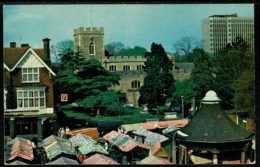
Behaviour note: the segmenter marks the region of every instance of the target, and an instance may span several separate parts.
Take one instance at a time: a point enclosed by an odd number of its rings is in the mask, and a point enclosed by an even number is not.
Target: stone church
[[[94,58],[101,62],[103,67],[107,70],[117,72],[120,76],[120,84],[113,89],[117,90],[121,90],[122,93],[125,93],[129,103],[133,104],[133,106],[139,106],[140,92],[139,94],[138,88],[142,86],[144,79],[145,75],[144,68],[144,63],[146,59],[144,55],[134,56],[111,56],[109,57],[105,56],[104,35],[104,28],[102,27],[96,28],[98,27],[88,27],[86,28],[81,27],[74,29],[74,52],[80,52],[83,58],[90,59]],[[174,57],[169,55],[173,63],[173,72],[175,80],[183,80],[190,77],[191,69],[182,69],[177,67],[173,60]],[[183,64],[179,64],[179,66],[183,66]]]

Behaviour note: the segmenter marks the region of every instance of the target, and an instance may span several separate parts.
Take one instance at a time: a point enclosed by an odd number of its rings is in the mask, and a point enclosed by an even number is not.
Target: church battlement
[[[137,56],[108,56],[110,57],[105,59],[108,61],[119,61],[117,62],[124,61],[146,61],[146,58],[143,56],[139,55]]]
[[[75,29],[74,30],[74,35],[79,34],[99,34],[104,35],[104,27],[98,27],[100,28],[96,27],[86,27],[84,30],[84,27],[80,27]]]

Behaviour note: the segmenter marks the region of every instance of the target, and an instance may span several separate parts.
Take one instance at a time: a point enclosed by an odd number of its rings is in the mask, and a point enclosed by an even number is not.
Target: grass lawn
[[[95,116],[91,116],[88,114],[82,112],[76,111],[67,110],[63,110],[63,112],[68,118],[77,119],[83,119],[89,122],[93,122],[94,123],[102,121],[113,120],[120,120],[124,122],[124,124],[131,124],[138,123],[142,123],[148,121],[145,119],[149,119],[158,118],[160,122],[161,121],[164,120],[164,115],[159,115],[145,114],[141,114],[140,112],[141,108],[135,108],[131,114],[126,115],[110,116],[102,115],[97,117]]]

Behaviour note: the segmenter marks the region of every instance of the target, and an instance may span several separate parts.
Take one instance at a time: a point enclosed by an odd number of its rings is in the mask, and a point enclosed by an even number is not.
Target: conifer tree
[[[147,74],[145,78],[144,79],[144,83],[142,87],[140,89],[141,98],[145,101],[149,109],[150,108],[156,108],[160,106],[164,106],[166,102],[166,98],[167,99],[171,96],[174,89],[174,80],[172,72],[172,62],[169,58],[167,54],[161,44],[152,43],[151,48],[151,52],[147,52],[144,56],[148,59],[145,63],[145,71]]]

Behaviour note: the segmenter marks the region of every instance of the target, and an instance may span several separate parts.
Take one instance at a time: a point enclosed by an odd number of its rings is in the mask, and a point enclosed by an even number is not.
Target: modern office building
[[[215,15],[209,16],[209,17],[202,20],[202,31],[203,49],[207,52],[213,55],[217,55],[217,53],[229,43],[231,43],[235,38],[239,36],[243,38],[249,45],[250,46],[250,50],[254,51],[254,18],[252,17],[240,17],[235,13],[236,14],[224,15]]]

